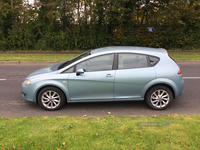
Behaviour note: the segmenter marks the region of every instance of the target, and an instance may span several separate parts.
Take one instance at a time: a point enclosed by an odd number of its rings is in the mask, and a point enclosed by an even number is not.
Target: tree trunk
[[[83,2],[85,2],[84,6],[84,10],[85,14],[84,13],[85,19],[85,26],[87,26],[87,7],[86,0]]]
[[[141,20],[141,27],[143,24],[144,19],[146,11],[147,10],[144,10],[144,13]]]
[[[145,21],[145,25],[148,25],[148,12],[147,10],[146,14],[145,18],[146,17]]]
[[[11,7],[13,13],[13,0],[11,0]]]
[[[79,21],[80,15],[80,0],[78,0],[78,22],[77,20],[78,24],[78,29],[80,26],[80,19]]]

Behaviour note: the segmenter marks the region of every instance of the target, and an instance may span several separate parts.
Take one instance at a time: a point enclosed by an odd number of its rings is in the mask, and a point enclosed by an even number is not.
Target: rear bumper
[[[181,75],[181,79],[180,77],[179,81],[176,82],[177,86],[177,91],[175,95],[175,99],[176,98],[182,94],[183,94],[184,90],[184,81]]]

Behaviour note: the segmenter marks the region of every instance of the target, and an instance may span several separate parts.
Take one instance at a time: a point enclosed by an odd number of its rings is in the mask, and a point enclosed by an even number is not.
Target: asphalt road
[[[166,110],[159,111],[153,110],[148,107],[144,101],[130,102],[113,102],[91,103],[67,103],[61,110],[55,111],[46,111],[40,108],[36,103],[32,103],[24,100],[21,95],[21,84],[27,75],[36,70],[45,66],[46,64],[35,63],[37,64],[27,63],[20,64],[12,63],[9,64],[3,63],[0,64],[0,117],[15,117],[38,116],[93,116],[121,115],[127,115],[131,116],[140,115],[150,115],[173,114],[200,114],[200,62],[178,62],[182,70],[182,72],[185,82],[184,92],[181,96],[174,100],[170,107]]]

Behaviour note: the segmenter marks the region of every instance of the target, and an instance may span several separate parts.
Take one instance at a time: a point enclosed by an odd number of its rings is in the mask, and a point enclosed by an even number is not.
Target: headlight
[[[28,86],[32,84],[33,84],[30,80],[26,80],[23,82],[23,86]]]

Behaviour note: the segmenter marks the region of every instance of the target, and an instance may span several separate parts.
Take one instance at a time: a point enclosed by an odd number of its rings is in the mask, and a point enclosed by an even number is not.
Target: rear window
[[[151,66],[155,66],[159,61],[161,59],[157,58],[159,57],[149,56],[149,58]]]

